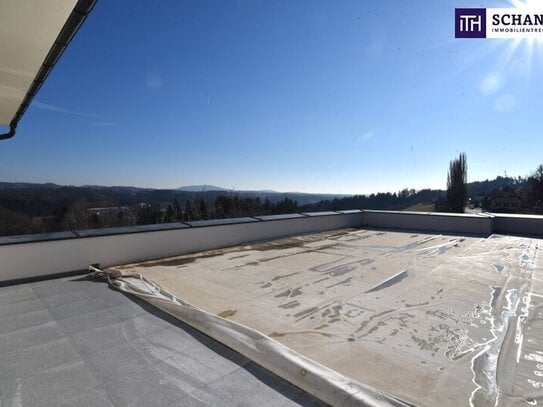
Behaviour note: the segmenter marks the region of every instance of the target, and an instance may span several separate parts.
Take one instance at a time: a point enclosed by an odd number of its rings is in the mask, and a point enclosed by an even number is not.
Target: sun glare
[[[524,68],[525,73],[530,76],[532,69],[537,65],[541,64],[541,56],[543,56],[543,36],[538,37],[510,39],[504,43],[505,49],[500,58],[500,62],[501,68],[509,68],[516,64],[521,64]],[[538,14],[543,13],[543,1],[539,0],[508,0],[511,6],[523,11],[532,10]]]
[[[509,0],[509,1],[513,6],[517,8],[528,9],[541,9],[541,0]]]

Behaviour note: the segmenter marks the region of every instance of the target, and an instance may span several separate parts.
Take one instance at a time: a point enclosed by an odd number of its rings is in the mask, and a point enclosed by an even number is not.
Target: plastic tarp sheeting
[[[342,230],[117,267],[108,271],[116,285],[135,293],[224,343],[296,385],[333,405],[358,404],[377,405],[407,403],[430,406],[534,405],[543,400],[543,292],[541,284],[542,267],[537,255],[543,241],[537,239],[494,235],[487,238],[365,230]]]
[[[235,350],[293,384],[301,388],[331,405],[352,406],[406,406],[408,405],[377,390],[356,382],[297,353],[258,331],[195,307],[178,298],[140,275],[121,275],[107,271],[106,275],[112,285],[123,291],[137,296]],[[103,274],[101,270],[94,269],[95,274]]]

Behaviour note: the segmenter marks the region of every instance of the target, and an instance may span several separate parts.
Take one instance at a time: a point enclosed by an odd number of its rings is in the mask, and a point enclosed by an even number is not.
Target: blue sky
[[[542,70],[543,66],[543,44],[526,41],[454,39],[454,7],[509,7],[506,1],[330,1],[185,0],[157,1],[101,1],[72,43],[25,115],[14,139],[0,143],[0,178],[5,181],[54,182],[62,184],[128,185],[164,188],[193,184],[210,184],[239,189],[272,189],[284,191],[363,193],[425,187],[444,188],[448,163],[461,151],[467,152],[470,181],[507,175],[529,175],[543,160]]]

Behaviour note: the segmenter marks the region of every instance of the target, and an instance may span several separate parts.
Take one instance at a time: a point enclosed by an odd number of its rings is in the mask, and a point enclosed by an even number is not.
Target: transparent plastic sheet
[[[333,405],[345,405],[335,395],[332,401],[321,397],[334,393],[299,374],[301,368],[289,359],[281,369],[291,370],[288,377],[272,368],[277,362],[273,355],[292,352],[339,375],[339,388],[348,383],[376,394],[375,388],[393,396],[388,402],[399,400],[422,405],[525,405],[541,401],[543,383],[543,324],[541,320],[541,268],[537,254],[542,240],[494,235],[488,238],[361,230],[343,230],[118,267],[113,270],[124,277],[113,281],[118,285],[128,280],[150,281],[153,287],[161,287],[181,299],[181,305],[165,305],[164,300],[149,296],[149,301],[173,314],[186,301],[205,313],[207,321],[199,320],[203,331],[220,326],[221,331],[209,334],[237,350],[235,342],[254,350],[249,339],[240,340],[238,328],[255,332],[273,343],[281,342],[281,353],[274,346],[265,349],[267,362],[256,362]],[[357,400],[351,404],[371,404],[371,400]],[[302,385],[293,382],[298,376],[304,378]],[[226,329],[224,322],[235,323]]]
[[[135,295],[233,349],[282,378],[327,403],[336,406],[409,406],[377,390],[359,383],[342,375],[303,356],[261,333],[243,325],[197,308],[173,295],[140,275],[133,275],[104,271],[91,267],[91,271],[106,277],[113,286],[124,292]]]

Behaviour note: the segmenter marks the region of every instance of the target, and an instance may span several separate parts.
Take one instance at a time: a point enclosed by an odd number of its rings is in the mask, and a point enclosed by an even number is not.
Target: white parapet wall
[[[493,220],[494,216],[489,214],[461,214],[422,212],[390,211],[364,210],[363,222],[363,226],[381,228],[413,230],[425,231],[439,233],[474,234],[488,235],[493,233]]]
[[[528,236],[543,236],[543,216],[533,215],[502,214],[501,214],[494,214],[494,233],[510,234]]]
[[[139,261],[149,260],[272,239],[349,227],[359,227],[362,223],[362,211],[347,211],[343,213],[337,212],[329,212],[208,221],[126,228],[118,228],[64,233],[3,238],[0,242],[0,282],[6,282],[44,277],[86,270],[89,264],[100,263],[103,267]]]
[[[494,233],[539,236],[543,236],[543,216],[495,214],[458,214],[360,210],[348,211],[308,213],[167,224],[53,233],[49,234],[5,237],[0,237],[0,284],[8,284],[15,281],[45,278],[65,273],[85,272],[89,264],[98,263],[105,267],[134,262],[149,260],[291,236],[351,227],[385,228],[389,229],[461,234],[489,235]]]

